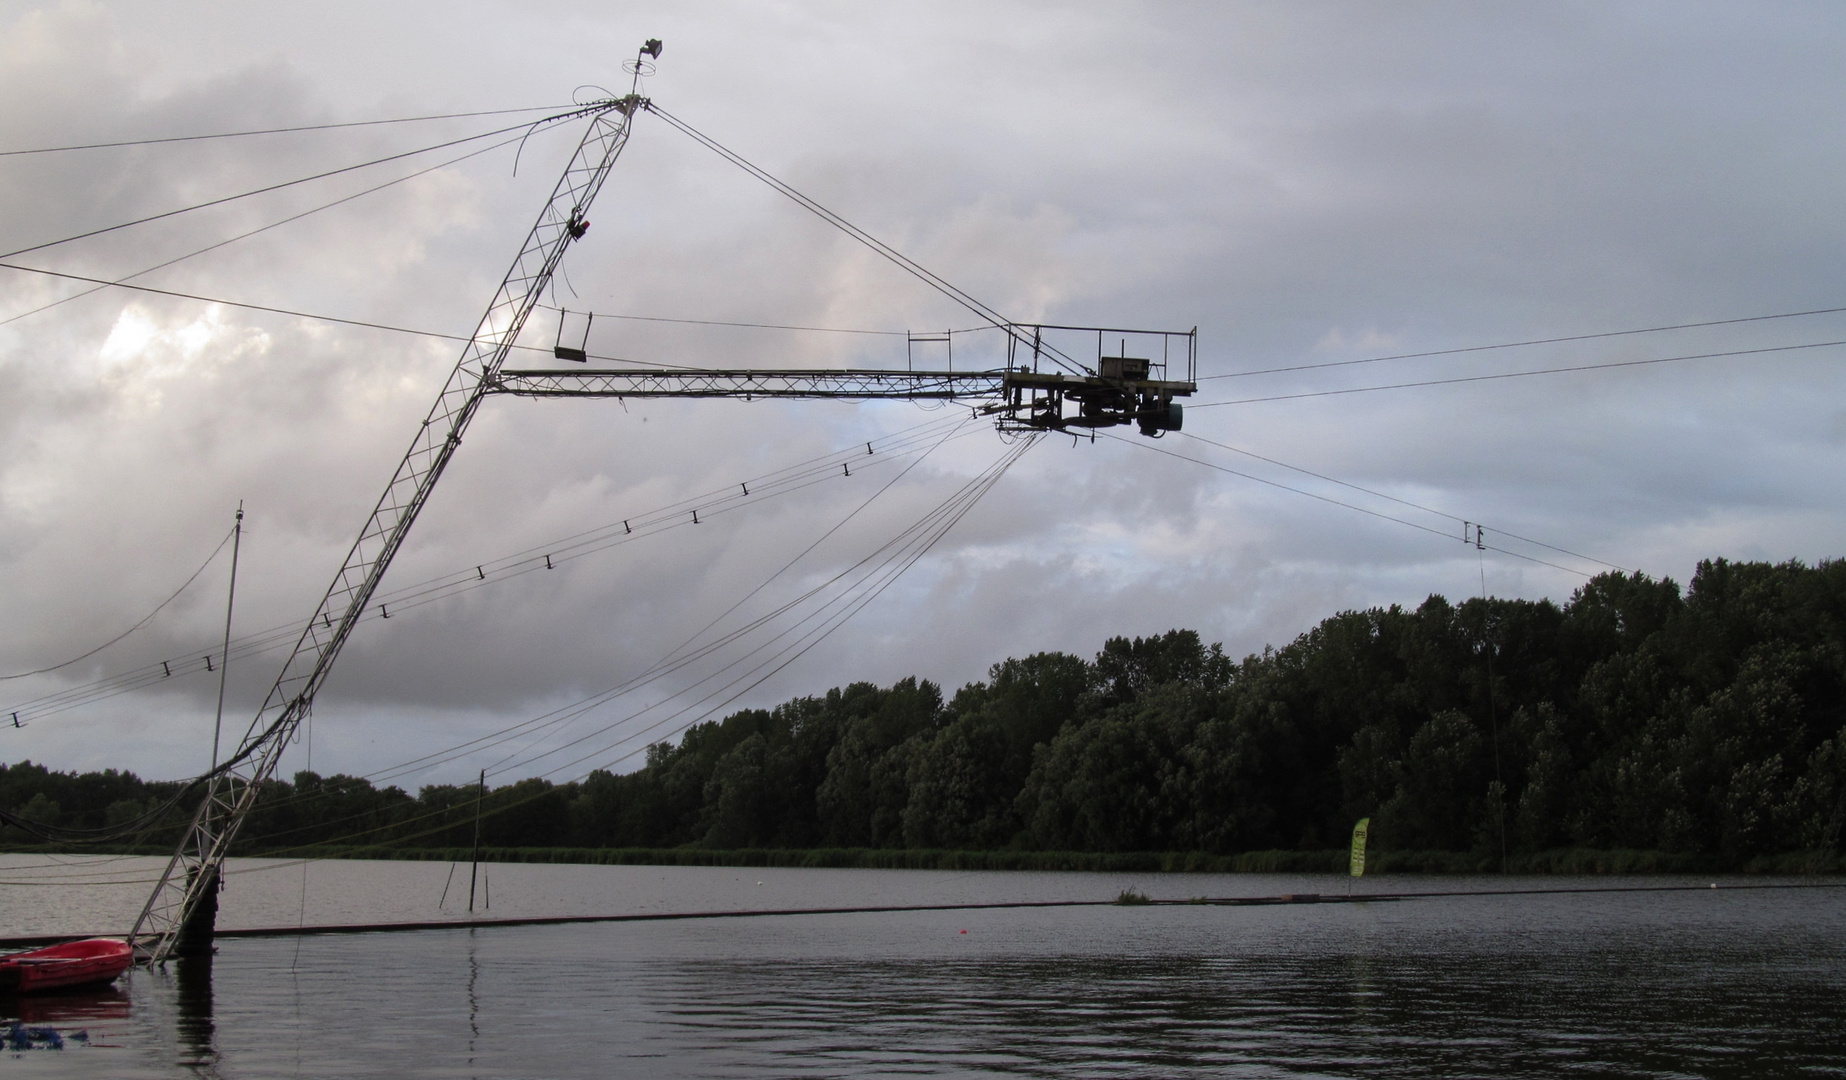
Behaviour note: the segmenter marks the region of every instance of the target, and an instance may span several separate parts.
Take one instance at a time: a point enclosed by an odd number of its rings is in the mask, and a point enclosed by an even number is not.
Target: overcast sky
[[[877,593],[842,591],[898,537],[1012,449],[990,427],[907,404],[488,400],[383,586],[413,605],[362,623],[282,769],[375,774],[401,785],[617,768],[685,723],[854,681],[926,676],[953,690],[1001,658],[1189,626],[1237,656],[1284,643],[1335,611],[1480,593],[1558,600],[1611,565],[1687,582],[1701,558],[1819,561],[1842,554],[1842,348],[1837,345],[1438,386],[1327,391],[1846,340],[1846,313],[1256,374],[1269,369],[1843,307],[1846,11],[1829,4],[647,4],[598,1],[509,4],[0,3],[0,150],[551,105],[627,85],[620,66],[648,36],[667,46],[643,92],[688,122],[1017,320],[1199,330],[1201,383],[1180,437],[1041,441],[902,576]],[[82,655],[141,620],[203,564],[246,505],[235,628],[286,645],[321,595],[460,351],[457,342],[111,289],[85,296],[70,282],[0,269],[0,675],[30,671]],[[591,351],[649,363],[744,366],[902,366],[906,331],[972,327],[973,318],[654,117],[642,115],[547,303],[597,312]],[[571,124],[319,210],[503,138],[470,143],[5,259],[112,281],[306,211],[317,212],[134,279],[157,288],[450,335],[470,333],[583,129]],[[75,665],[0,683],[0,759],[184,777],[208,759],[229,549],[142,629]],[[3,252],[520,122],[531,114],[0,157]],[[595,707],[506,739],[489,735],[624,684],[689,640],[704,643],[768,614],[765,627]],[[286,654],[257,640],[232,660],[226,728],[243,731]],[[809,606],[774,612],[816,588],[815,601],[865,606],[829,636],[802,640]],[[899,332],[843,334],[620,320],[619,315]],[[956,341],[956,366],[998,361],[974,334]],[[481,746],[404,772],[393,766],[480,737]],[[549,346],[558,317],[541,310],[525,340]],[[1484,523],[1489,551],[1462,544],[1463,520]]]

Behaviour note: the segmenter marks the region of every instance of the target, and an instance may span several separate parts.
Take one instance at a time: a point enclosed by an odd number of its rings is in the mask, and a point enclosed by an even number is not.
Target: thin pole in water
[[[211,763],[212,769],[216,770],[219,760],[220,742],[228,672],[228,654],[231,637],[236,575],[241,537],[241,524],[244,514],[241,499],[235,517],[233,540],[233,556],[231,564],[223,649],[219,672],[220,676]]]
[[[1491,618],[1484,578],[1484,553],[1483,529],[1476,524],[1475,537],[1483,603],[1483,641],[1487,670],[1487,693],[1495,770],[1493,790],[1500,845],[1500,874],[1506,874],[1507,846],[1504,816],[1506,791],[1501,772],[1500,740],[1498,736],[1496,695],[1494,669],[1494,646],[1490,636]]]
[[[479,787],[477,791],[477,802],[471,866],[469,912],[474,912],[479,849],[481,808],[484,795],[484,768],[480,775]]]

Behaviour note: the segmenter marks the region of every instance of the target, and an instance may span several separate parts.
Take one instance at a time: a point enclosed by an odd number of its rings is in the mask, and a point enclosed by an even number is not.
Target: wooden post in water
[[[477,790],[477,810],[475,822],[471,866],[469,912],[473,913],[478,869],[481,809],[484,796],[484,768],[480,775],[479,786]]]
[[[220,683],[218,693],[212,752],[212,770],[217,770],[228,673],[229,648],[231,643],[232,621],[237,570],[241,538],[241,525],[244,513],[241,499],[236,512],[233,534],[233,552],[231,561],[225,625],[224,644],[219,665]]]

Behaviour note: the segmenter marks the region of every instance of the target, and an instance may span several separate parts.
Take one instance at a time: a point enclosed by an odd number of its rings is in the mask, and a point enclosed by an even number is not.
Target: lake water
[[[214,961],[131,972],[111,993],[0,1002],[0,1013],[64,1033],[65,1049],[0,1049],[0,1072],[21,1076],[739,1077],[808,1076],[1755,1076],[1846,1075],[1846,889],[1744,889],[1758,879],[1722,879],[1718,890],[1428,898],[1378,903],[1265,906],[1125,906],[794,916],[221,940]],[[1157,898],[1346,892],[1343,878],[1254,875],[1150,875],[497,865],[485,868],[495,916],[1107,898],[1130,886]],[[224,928],[462,916],[469,868],[427,863],[331,862],[302,866],[250,860],[232,864],[219,923]],[[133,920],[153,861],[0,856],[0,934],[120,932]],[[1364,879],[1360,893],[1710,883],[1658,879],[1398,878]]]

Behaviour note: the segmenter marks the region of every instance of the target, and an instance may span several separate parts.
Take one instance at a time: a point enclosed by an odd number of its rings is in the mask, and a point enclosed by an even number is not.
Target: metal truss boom
[[[600,397],[785,398],[857,400],[991,398],[1002,393],[1007,375],[1003,372],[913,372],[876,369],[574,370],[505,370],[493,381],[492,392],[527,397]]]
[[[1103,376],[1034,371],[1022,366],[983,371],[919,371],[880,369],[580,369],[504,370],[490,380],[489,392],[535,398],[690,398],[888,400],[965,400],[985,414],[996,415],[1001,428],[1020,430],[1058,430],[1137,423],[1145,434],[1154,435],[1180,427],[1180,406],[1172,399],[1193,393],[1194,382],[1150,378],[1146,360],[1124,372],[1120,364],[1105,365]]]

